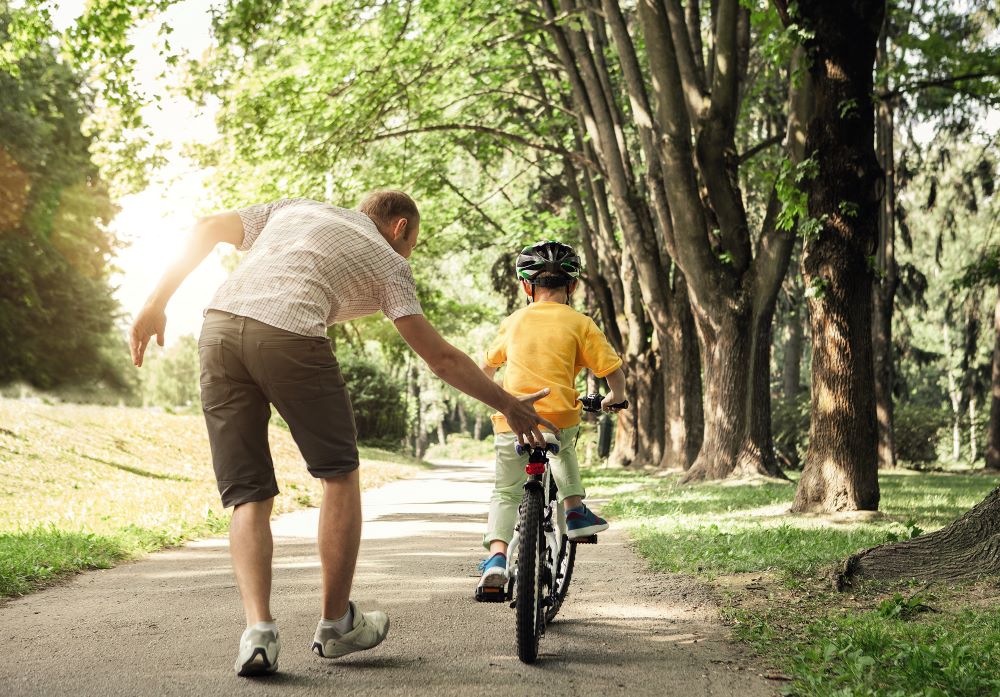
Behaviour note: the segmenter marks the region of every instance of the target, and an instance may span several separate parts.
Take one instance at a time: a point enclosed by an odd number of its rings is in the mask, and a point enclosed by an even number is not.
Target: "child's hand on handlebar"
[[[601,407],[602,411],[610,413],[616,413],[625,407],[621,405],[626,401],[624,396],[620,396],[613,391],[604,397],[601,403]]]

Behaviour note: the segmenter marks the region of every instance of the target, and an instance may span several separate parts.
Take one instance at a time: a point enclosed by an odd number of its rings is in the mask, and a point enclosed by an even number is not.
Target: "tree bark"
[[[819,233],[805,241],[802,264],[804,281],[811,294],[809,302],[813,342],[811,428],[805,465],[792,508],[794,512],[820,511],[877,510],[879,499],[877,468],[877,432],[872,354],[872,271],[869,260],[875,251],[882,175],[874,150],[873,71],[877,40],[885,11],[885,1],[846,0],[840,3],[806,0],[798,2],[799,13],[813,36],[805,45],[811,56],[810,70],[814,95],[814,114],[808,129],[806,150],[818,165],[818,175],[807,183],[809,216],[821,223]]]
[[[665,433],[661,467],[687,469],[693,465],[703,444],[704,430],[703,401],[700,356],[694,319],[687,297],[687,288],[682,275],[678,274],[674,291],[673,315],[675,320],[668,335],[659,335],[659,354],[663,356]]]
[[[835,580],[838,590],[843,590],[859,579],[912,579],[950,581],[974,580],[986,576],[1000,576],[1000,488],[996,488],[981,502],[950,525],[940,530],[905,541],[887,544],[865,550],[847,558]]]
[[[992,357],[991,390],[990,411],[987,440],[986,463],[986,468],[992,470],[1000,470],[1000,293],[999,291],[994,310],[994,347]]]
[[[894,411],[893,388],[895,367],[892,342],[892,320],[898,277],[894,252],[895,232],[895,209],[896,199],[894,149],[894,101],[882,99],[879,103],[876,135],[879,163],[884,172],[885,183],[878,221],[878,243],[876,261],[879,274],[875,281],[873,335],[876,410],[878,423],[878,464],[880,468],[894,468],[896,464],[894,433]],[[886,48],[888,19],[883,22],[876,59],[877,66],[887,73],[887,52]]]
[[[804,344],[804,335],[799,303],[794,300],[788,314],[787,325],[787,336],[784,348],[782,377],[783,397],[787,404],[793,404],[801,391],[801,367]]]

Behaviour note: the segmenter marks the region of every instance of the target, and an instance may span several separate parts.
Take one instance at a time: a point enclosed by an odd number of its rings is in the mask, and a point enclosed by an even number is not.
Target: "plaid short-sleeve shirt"
[[[238,211],[243,223],[244,238],[239,250],[248,252],[226,282],[218,290],[207,308],[242,315],[276,327],[307,336],[325,336],[327,326],[381,311],[391,320],[422,312],[411,270],[406,260],[393,250],[366,214],[306,199],[284,199],[270,203],[251,206]]]

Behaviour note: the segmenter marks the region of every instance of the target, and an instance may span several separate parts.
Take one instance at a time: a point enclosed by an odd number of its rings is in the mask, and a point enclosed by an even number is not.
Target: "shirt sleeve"
[[[505,364],[507,359],[506,351],[507,337],[507,320],[505,319],[500,325],[496,336],[487,349],[484,356],[485,363],[494,368],[498,368]]]
[[[300,198],[291,199],[281,199],[268,203],[251,205],[237,210],[242,222],[244,234],[243,240],[237,249],[241,251],[247,251],[252,247],[274,212],[297,201],[305,200]]]
[[[602,378],[613,372],[622,365],[622,361],[608,341],[603,333],[591,319],[587,318],[581,349],[583,362],[583,366],[591,370],[597,378]]]
[[[410,266],[404,262],[384,286],[381,301],[381,308],[385,316],[393,321],[402,317],[412,315],[422,315],[423,311],[416,294],[416,287]]]

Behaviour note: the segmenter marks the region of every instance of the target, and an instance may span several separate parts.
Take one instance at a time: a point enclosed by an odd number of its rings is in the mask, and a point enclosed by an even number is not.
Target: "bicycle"
[[[572,577],[577,544],[597,544],[597,535],[575,540],[568,539],[564,511],[557,498],[557,490],[548,465],[548,453],[558,454],[559,445],[554,434],[545,433],[546,446],[527,447],[517,446],[518,455],[528,452],[529,458],[525,468],[527,477],[514,536],[508,548],[508,558],[516,560],[513,573],[505,588],[478,587],[475,598],[482,602],[509,602],[516,611],[516,633],[519,659],[525,663],[532,663],[537,659],[539,642],[548,624],[553,621],[565,600]],[[592,394],[580,399],[586,412],[601,412],[602,395]],[[628,400],[611,406],[616,410],[628,408]]]

